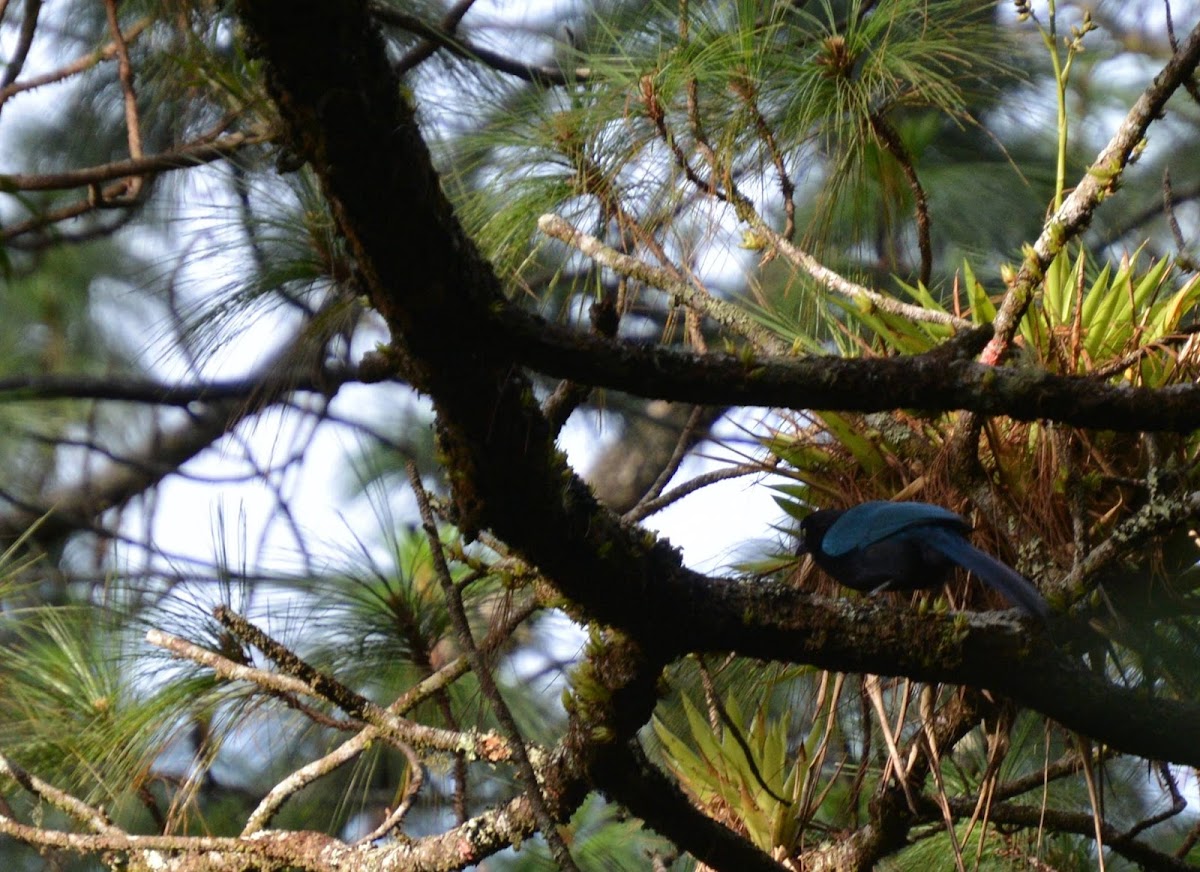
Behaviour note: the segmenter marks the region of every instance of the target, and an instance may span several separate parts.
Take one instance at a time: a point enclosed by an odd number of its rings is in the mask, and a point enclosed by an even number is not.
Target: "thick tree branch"
[[[14,494],[5,498],[14,507],[0,515],[0,541],[16,539],[42,518],[32,539],[44,546],[76,531],[93,529],[100,517],[106,512],[120,506],[154,486],[222,437],[256,409],[251,409],[245,401],[226,400],[203,405],[186,423],[158,436],[145,446],[144,459],[112,466],[93,477],[83,489],[74,482],[48,494],[38,503],[20,502]]]
[[[608,755],[604,769],[597,775],[601,788],[636,815],[648,821],[657,831],[702,860],[709,868],[742,872],[782,872],[785,868],[748,841],[706,815],[669,779],[652,765],[634,741],[623,751]]]
[[[1200,385],[1182,384],[1154,389],[1136,388],[1085,377],[1065,376],[1020,366],[994,367],[974,362],[963,356],[983,334],[969,334],[963,344],[953,350],[941,349],[922,355],[881,358],[803,357],[789,358],[695,353],[665,346],[633,343],[584,334],[506,307],[497,312],[498,329],[511,343],[515,357],[541,373],[648,397],[700,404],[873,412],[905,408],[931,412],[966,410],[1024,420],[1050,420],[1081,427],[1131,432],[1154,431],[1190,432],[1200,426]]]
[[[709,580],[675,596],[675,620],[687,628],[687,638],[677,641],[688,650],[733,651],[746,656],[811,664],[833,671],[903,676],[922,681],[961,684],[1000,692],[1074,730],[1126,752],[1150,759],[1200,765],[1200,748],[1190,739],[1200,727],[1200,705],[1114,684],[1086,668],[1080,659],[1062,651],[1051,637],[1031,632],[1004,613],[921,614],[878,600],[857,603],[809,597],[784,584]]]
[[[252,836],[233,838],[165,835],[134,835],[121,832],[93,834],[68,832],[24,824],[0,813],[0,833],[30,846],[95,855],[114,853],[128,858],[130,872],[195,872],[200,869],[222,872],[284,872],[291,869],[306,872],[360,872],[364,869],[454,871],[475,863],[533,834],[533,819],[524,796],[497,808],[491,809],[446,832],[416,840],[398,840],[379,845],[351,845],[314,831],[263,831]]]

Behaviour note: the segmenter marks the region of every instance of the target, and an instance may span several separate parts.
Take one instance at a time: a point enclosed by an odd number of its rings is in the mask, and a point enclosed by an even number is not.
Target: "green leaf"
[[[996,309],[985,289],[978,281],[975,276],[969,262],[964,261],[963,267],[964,281],[971,310],[972,321],[977,324],[985,324],[990,323],[995,319]]]
[[[1084,253],[1082,249],[1073,269],[1068,266],[1069,257],[1065,248],[1057,254],[1048,267],[1043,282],[1043,292],[1042,305],[1053,326],[1058,326],[1069,322],[1069,313],[1071,298],[1069,288],[1073,288],[1076,271],[1081,268]]]
[[[773,497],[776,504],[789,516],[798,521],[803,520],[812,511],[811,507],[792,499],[778,496]]]
[[[774,455],[793,467],[801,469],[825,466],[832,458],[830,451],[810,441],[799,441],[794,439],[780,438],[769,439],[766,446]]]
[[[1151,307],[1156,296],[1172,265],[1172,260],[1165,258],[1156,261],[1143,276],[1133,291],[1132,302],[1133,314],[1141,313]]]
[[[1107,288],[1101,288],[1096,282],[1088,295],[1089,302],[1095,296],[1097,302],[1091,314],[1085,306],[1082,324],[1085,333],[1084,346],[1093,361],[1105,359],[1117,349],[1123,348],[1132,332],[1132,324],[1130,318],[1133,289],[1131,275],[1137,256],[1136,252],[1132,257],[1124,258],[1119,269]]]
[[[886,460],[873,442],[864,436],[842,415],[831,412],[822,412],[817,415],[831,435],[852,455],[864,472],[871,474],[882,470],[886,465]]]
[[[1147,323],[1147,338],[1157,340],[1179,328],[1184,318],[1192,312],[1200,298],[1200,276],[1193,276],[1179,291],[1154,305]]]
[[[1098,275],[1084,294],[1082,306],[1081,319],[1083,325],[1090,325],[1095,321],[1097,309],[1106,297],[1112,280],[1112,263],[1106,262]]]

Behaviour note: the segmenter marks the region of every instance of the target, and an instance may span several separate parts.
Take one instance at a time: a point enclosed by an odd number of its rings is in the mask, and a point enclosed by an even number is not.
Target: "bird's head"
[[[796,553],[798,555],[818,551],[828,530],[844,512],[840,510],[825,509],[813,512],[801,521],[799,529],[799,541]]]

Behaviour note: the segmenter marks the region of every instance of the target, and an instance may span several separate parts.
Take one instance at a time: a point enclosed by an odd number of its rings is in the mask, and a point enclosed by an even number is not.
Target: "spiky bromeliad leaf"
[[[765,851],[789,842],[794,821],[793,806],[803,791],[807,757],[803,752],[789,764],[789,736],[792,719],[786,715],[772,720],[761,709],[747,725],[735,696],[731,694],[724,704],[730,721],[743,731],[746,743],[754,759],[747,759],[745,750],[725,725],[716,731],[684,693],[682,699],[690,735],[685,737],[672,733],[657,716],[653,722],[654,729],[666,752],[669,765],[681,781],[703,806],[733,819],[744,828],[753,842]],[[770,794],[760,781],[760,775],[770,789]],[[771,793],[790,801],[783,803]]]

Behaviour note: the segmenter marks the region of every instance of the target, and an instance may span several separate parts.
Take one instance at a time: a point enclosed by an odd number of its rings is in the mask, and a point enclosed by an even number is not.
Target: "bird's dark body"
[[[956,565],[965,568],[1027,612],[1045,620],[1050,609],[1031,583],[998,560],[973,547],[965,538],[971,527],[962,517],[942,507],[925,503],[897,503],[872,501],[844,510],[823,510],[812,513],[801,524],[803,550],[808,552],[819,567],[844,586],[871,593],[886,590],[909,590],[941,586]]]

